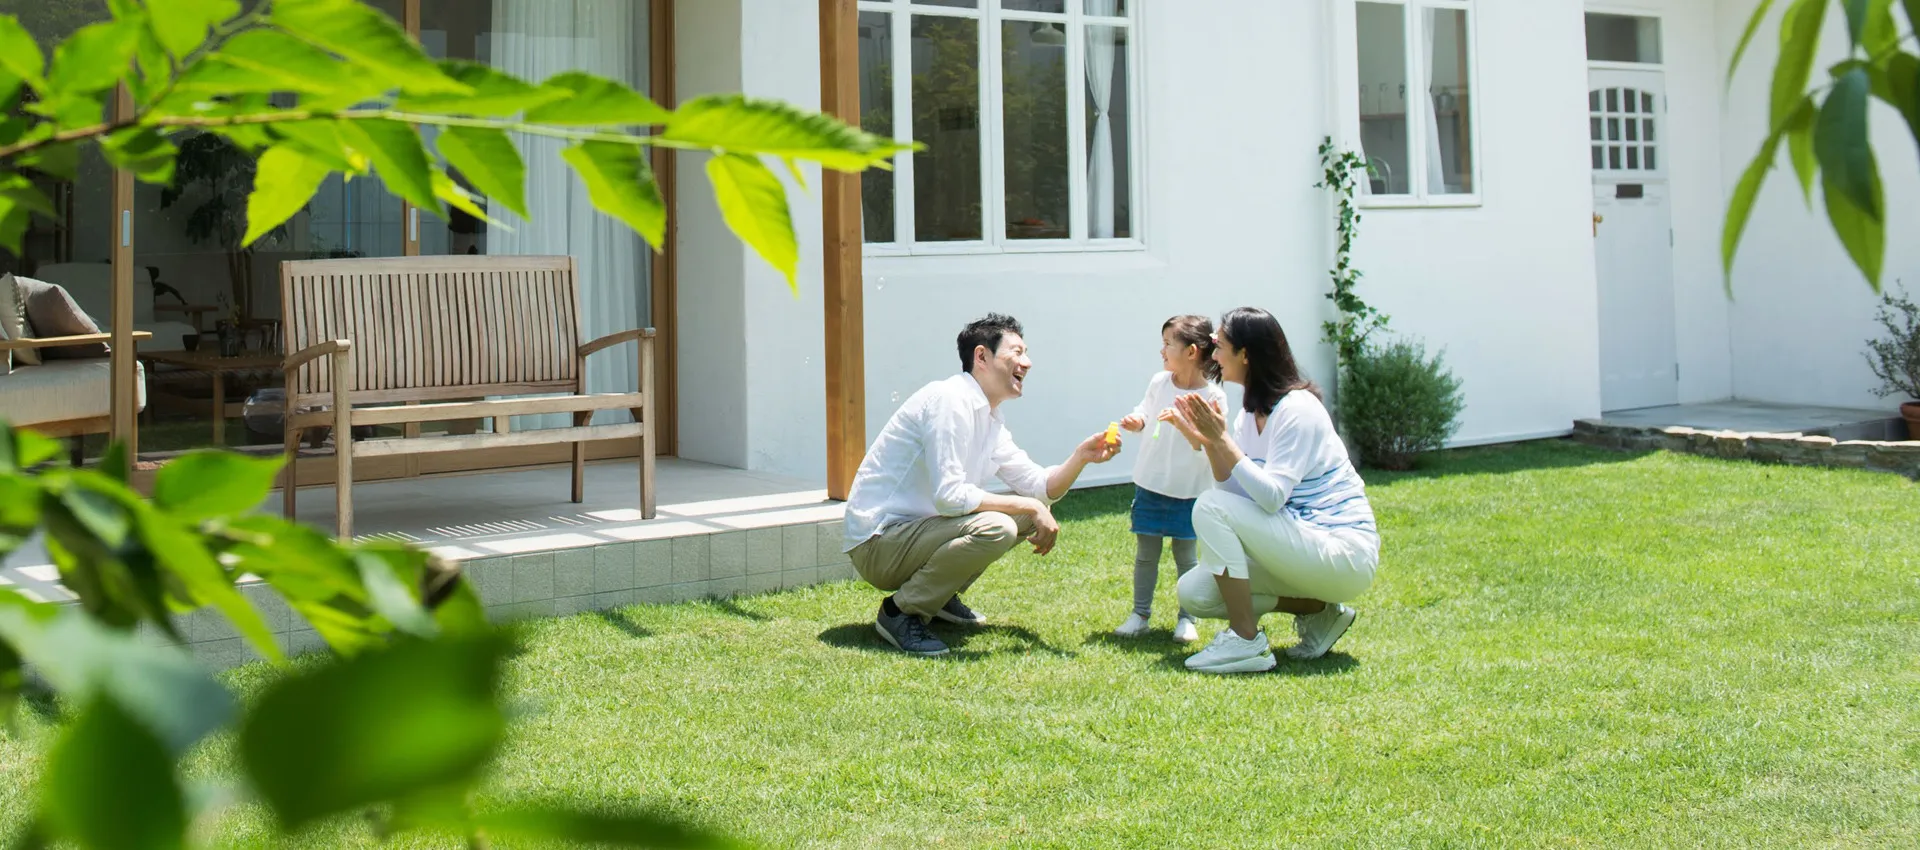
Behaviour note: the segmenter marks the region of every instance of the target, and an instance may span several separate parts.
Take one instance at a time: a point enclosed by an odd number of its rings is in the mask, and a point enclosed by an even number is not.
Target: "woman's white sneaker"
[[[1149,627],[1149,620],[1138,613],[1133,613],[1123,624],[1113,630],[1114,635],[1122,637],[1136,637],[1146,632]]]
[[[1268,638],[1264,631],[1259,631],[1253,639],[1242,638],[1230,629],[1223,629],[1207,647],[1187,659],[1185,663],[1189,669],[1199,672],[1222,674],[1261,672],[1273,669],[1277,663],[1272,654]]]
[[[1285,650],[1287,657],[1297,660],[1310,660],[1324,656],[1350,627],[1357,615],[1353,609],[1338,603],[1328,603],[1321,612],[1310,615],[1295,615],[1295,629],[1300,639],[1299,643]]]

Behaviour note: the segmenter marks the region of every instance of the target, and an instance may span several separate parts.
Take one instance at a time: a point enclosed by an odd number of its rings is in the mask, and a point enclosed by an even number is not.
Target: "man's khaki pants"
[[[881,590],[894,591],[895,604],[904,611],[928,619],[957,594],[967,589],[989,566],[1036,530],[1030,516],[1013,517],[999,512],[983,512],[956,517],[938,516],[894,524],[849,552],[857,572],[868,583]]]

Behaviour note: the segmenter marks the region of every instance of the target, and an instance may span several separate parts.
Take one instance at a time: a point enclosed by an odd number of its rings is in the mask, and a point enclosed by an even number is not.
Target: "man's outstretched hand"
[[[1106,442],[1106,431],[1100,431],[1089,437],[1078,446],[1075,450],[1076,457],[1086,463],[1103,463],[1109,461],[1120,452],[1122,447],[1118,442],[1112,443]]]

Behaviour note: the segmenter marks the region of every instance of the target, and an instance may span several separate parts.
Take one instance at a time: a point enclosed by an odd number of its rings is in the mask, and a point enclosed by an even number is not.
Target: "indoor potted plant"
[[[1887,332],[1883,337],[1868,341],[1867,359],[1874,374],[1882,383],[1874,392],[1881,397],[1904,396],[1906,400],[1899,408],[1907,424],[1909,439],[1920,440],[1920,308],[1907,296],[1895,296],[1889,292],[1883,295],[1875,318]]]

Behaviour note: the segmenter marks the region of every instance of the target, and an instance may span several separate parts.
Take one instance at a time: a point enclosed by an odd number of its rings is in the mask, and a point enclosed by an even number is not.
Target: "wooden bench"
[[[344,539],[352,534],[351,488],[354,458],[572,442],[572,502],[583,502],[586,441],[637,437],[642,517],[654,518],[653,328],[633,329],[582,343],[574,259],[567,256],[459,256],[285,261],[281,271],[283,326],[287,343],[285,445],[290,464],[282,477],[286,516],[294,517],[296,489],[291,462],[304,430],[331,426],[335,444],[337,532]],[[584,383],[587,357],[627,342],[636,342],[640,392],[587,394]],[[492,417],[494,432],[397,438],[352,440],[353,426],[402,425]],[[510,415],[571,413],[573,427],[511,431]],[[594,412],[628,409],[632,423],[590,425]],[[561,397],[525,398],[560,393]]]

